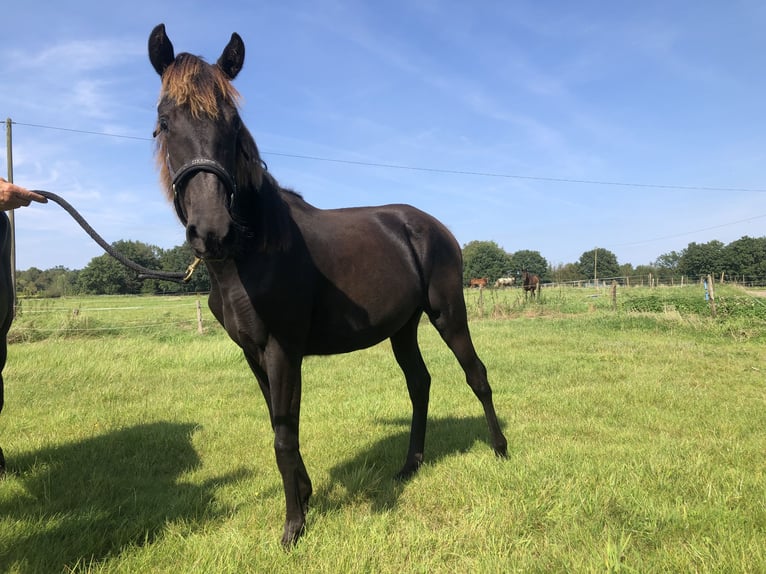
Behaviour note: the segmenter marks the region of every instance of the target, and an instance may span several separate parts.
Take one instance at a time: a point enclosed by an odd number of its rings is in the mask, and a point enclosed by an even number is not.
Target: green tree
[[[678,268],[679,273],[695,279],[709,274],[718,275],[726,270],[724,244],[716,239],[707,243],[701,244],[694,242],[688,244],[687,248],[683,250],[679,259]]]
[[[655,281],[660,281],[664,279],[668,280],[672,278],[672,276],[668,275],[664,278],[661,274],[660,268],[650,265],[638,265],[635,269],[631,276],[631,285],[640,285],[647,284],[650,274]]]
[[[654,263],[654,266],[657,267],[659,275],[664,278],[667,277],[672,277],[680,274],[679,269],[679,265],[682,255],[682,254],[672,250],[671,252],[661,255],[657,259]]]
[[[471,278],[487,277],[491,283],[506,275],[511,267],[509,255],[493,241],[475,241],[468,242],[463,248],[463,271],[464,283],[468,284]]]
[[[578,266],[582,274],[589,279],[597,278],[598,279],[619,277],[620,273],[620,267],[615,254],[608,250],[603,248],[597,248],[583,253],[578,262]]]
[[[560,264],[552,268],[550,272],[550,277],[552,281],[559,283],[575,282],[587,279],[580,271],[579,266],[574,263],[569,263],[565,264]]]
[[[511,267],[514,273],[519,274],[525,270],[540,277],[542,281],[550,281],[549,266],[547,261],[538,251],[526,250],[520,250],[511,255]]]
[[[743,236],[743,237],[727,245],[724,250],[724,258],[726,262],[726,274],[734,278],[739,278],[745,281],[751,281],[766,278],[766,237],[754,238]]]
[[[45,297],[58,297],[78,294],[77,282],[79,271],[75,270],[71,270],[58,266],[50,270],[50,281],[45,293]]]
[[[153,280],[144,282],[138,278],[138,273],[124,266],[107,253],[92,259],[89,263],[80,273],[78,279],[78,286],[84,293],[101,294],[137,294],[143,292],[155,292],[157,288],[157,282]],[[141,242],[120,240],[113,243],[112,247],[127,258],[138,264],[150,269],[159,269],[158,248]]]
[[[81,272],[78,278],[78,289],[87,294],[112,294],[127,293],[126,289],[124,272],[119,262],[115,261],[111,256],[106,254],[93,258]]]
[[[36,267],[32,267],[23,271],[19,271],[16,275],[16,290],[17,294],[29,297],[33,297],[38,295],[40,290],[39,281],[42,271]]]
[[[201,292],[206,292],[210,290],[210,279],[206,266],[200,262],[189,281],[181,284],[165,281],[159,281],[159,289],[164,292],[186,292],[190,293]],[[175,272],[181,272],[185,271],[195,258],[193,251],[187,242],[184,244],[162,252],[160,255],[161,270]]]

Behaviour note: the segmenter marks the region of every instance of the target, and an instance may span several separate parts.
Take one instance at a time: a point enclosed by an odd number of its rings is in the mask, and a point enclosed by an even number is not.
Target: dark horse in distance
[[[4,384],[2,374],[7,358],[7,335],[13,319],[14,289],[11,274],[11,242],[10,223],[6,214],[0,212],[0,412],[2,411],[4,402]],[[5,461],[2,449],[0,447],[0,476],[5,472]]]
[[[210,309],[235,343],[241,348],[267,402],[273,431],[276,460],[283,482],[287,510],[282,545],[291,546],[303,532],[312,485],[299,450],[299,419],[301,392],[301,365],[304,356],[343,353],[368,347],[390,337],[396,360],[404,372],[413,410],[408,451],[399,476],[405,479],[417,471],[423,460],[430,378],[417,343],[418,324],[424,311],[457,358],[471,387],[483,406],[495,454],[505,457],[507,444],[497,419],[486,369],[477,355],[470,337],[463,295],[461,249],[452,235],[433,217],[408,205],[323,210],[313,207],[294,192],[281,187],[264,167],[254,140],[241,119],[237,104],[238,94],[231,83],[244,65],[244,43],[235,32],[214,66],[186,52],[176,55],[162,23],[151,32],[148,46],[151,63],[162,79],[155,136],[161,178],[193,250],[206,264],[211,278]]]
[[[538,299],[539,298],[540,280],[538,275],[529,273],[528,271],[524,270],[522,273],[522,284],[525,296],[526,297],[531,290],[533,300],[537,294]]]

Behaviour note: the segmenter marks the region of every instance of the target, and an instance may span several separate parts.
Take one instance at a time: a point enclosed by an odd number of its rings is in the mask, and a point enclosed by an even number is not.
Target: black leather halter
[[[167,167],[172,178],[172,185],[174,196],[174,205],[177,215],[185,227],[187,224],[187,220],[182,203],[182,194],[188,181],[196,174],[200,172],[211,173],[217,176],[226,187],[228,193],[227,210],[233,215],[235,197],[237,192],[237,186],[235,180],[227,170],[216,160],[205,158],[197,158],[193,159],[181,166],[178,171],[174,171],[170,164],[169,158],[166,158]]]

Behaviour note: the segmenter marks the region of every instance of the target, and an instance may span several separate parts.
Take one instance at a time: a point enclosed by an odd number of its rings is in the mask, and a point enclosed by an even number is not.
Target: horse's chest
[[[252,352],[263,349],[267,343],[269,331],[265,323],[256,310],[246,290],[240,281],[227,281],[223,285],[219,284],[210,294],[209,305],[215,317],[224,328],[231,339],[245,351]]]

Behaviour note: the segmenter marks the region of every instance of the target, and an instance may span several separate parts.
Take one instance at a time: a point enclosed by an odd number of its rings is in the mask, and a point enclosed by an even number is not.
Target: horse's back
[[[462,285],[462,255],[459,244],[452,234],[438,219],[415,207],[405,204],[390,204],[379,206],[318,210],[301,226],[314,260],[333,277],[345,281],[365,281],[367,277],[381,285],[401,285],[401,279],[405,278],[422,286],[434,280],[445,281],[456,281]]]

